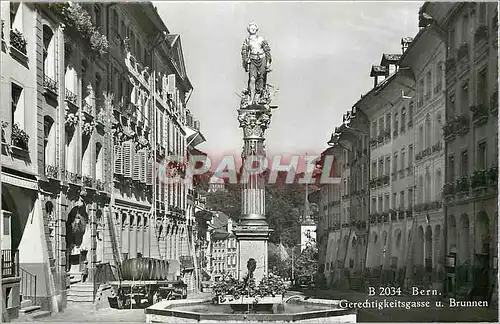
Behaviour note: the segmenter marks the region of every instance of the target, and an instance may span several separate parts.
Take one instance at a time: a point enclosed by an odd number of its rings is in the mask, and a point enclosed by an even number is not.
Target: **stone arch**
[[[83,239],[89,220],[85,204],[80,205],[82,206],[76,206],[72,208],[68,214],[66,224],[66,250],[67,264],[66,269],[68,272],[75,261],[71,262],[70,258],[75,247],[79,247],[83,244]]]
[[[475,224],[476,232],[476,236],[475,234],[476,240],[475,247],[476,253],[489,254],[490,241],[489,224],[489,219],[487,214],[484,210],[478,213],[476,220],[476,226]]]
[[[425,265],[431,265],[432,268],[433,260],[433,246],[432,241],[433,237],[432,228],[430,225],[427,225],[425,232]]]
[[[460,239],[458,251],[459,253],[459,260],[460,264],[462,264],[469,261],[470,259],[470,248],[469,243],[470,245],[469,238],[470,233],[469,228],[469,219],[468,215],[464,213],[464,214],[461,215],[460,220],[460,228],[459,237]]]
[[[417,232],[415,245],[414,261],[414,265],[421,265],[423,264],[424,252],[424,231],[423,226],[419,226]]]

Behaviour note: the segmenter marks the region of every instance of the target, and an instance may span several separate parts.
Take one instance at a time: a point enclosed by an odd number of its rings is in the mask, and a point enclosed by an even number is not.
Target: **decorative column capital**
[[[270,124],[272,114],[270,109],[262,108],[264,109],[242,109],[238,110],[238,120],[240,124],[239,127],[243,129],[244,134],[244,138],[249,138],[264,139],[264,134],[266,130]]]

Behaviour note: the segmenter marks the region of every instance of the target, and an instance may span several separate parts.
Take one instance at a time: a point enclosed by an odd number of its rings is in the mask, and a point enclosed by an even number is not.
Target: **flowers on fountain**
[[[253,297],[257,298],[264,297],[270,297],[283,296],[287,290],[287,286],[282,278],[276,275],[270,274],[262,278],[258,285],[255,283],[255,278],[251,277],[247,281],[243,280],[239,280],[233,277],[229,274],[225,274],[220,281],[217,282],[213,285],[212,290],[213,295],[215,295],[214,299],[221,302],[238,299],[241,297]]]
[[[65,114],[65,126],[69,128],[73,128],[78,124],[79,120],[78,112],[73,113],[67,108],[66,107]]]
[[[150,149],[150,144],[148,140],[142,135],[137,138],[135,147],[137,152],[138,151],[144,149]]]
[[[95,122],[93,121],[85,121],[82,127],[82,134],[85,136],[90,137],[93,131],[95,126]]]

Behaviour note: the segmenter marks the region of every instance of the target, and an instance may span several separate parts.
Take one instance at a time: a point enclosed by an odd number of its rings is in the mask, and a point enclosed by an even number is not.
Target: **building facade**
[[[194,209],[188,206],[186,196],[191,187],[190,180],[170,185],[159,183],[154,188],[155,160],[186,179],[183,162],[171,164],[172,156],[187,158],[187,148],[200,144],[199,123],[185,107],[193,88],[185,73],[180,36],[170,33],[151,3],[125,4],[27,3],[1,2],[2,29],[2,93],[11,95],[3,97],[2,126],[2,211],[10,230],[9,245],[3,246],[19,258],[19,276],[23,289],[20,293],[24,299],[35,298],[45,311],[60,312],[71,298],[69,285],[80,280],[88,268],[88,283],[93,282],[95,271],[106,263],[116,264],[128,258],[147,256],[180,261],[194,255],[194,240],[190,237],[194,223]],[[195,289],[194,270],[186,266],[182,275],[191,290]],[[13,310],[17,307],[14,296],[8,294]]]
[[[497,248],[498,228],[497,218],[498,190],[498,39],[498,3],[489,2],[483,3],[463,3],[450,5],[427,3],[421,8],[421,13],[426,13],[428,17],[421,17],[421,24],[429,29],[440,31],[442,39],[447,44],[445,81],[446,93],[446,107],[443,134],[445,142],[445,183],[443,187],[445,202],[445,253],[453,262],[454,270],[447,274],[446,288],[449,293],[467,294],[472,287],[486,292],[491,290],[496,291]]]
[[[356,102],[331,140],[338,145],[346,146],[349,142],[351,191],[349,224],[367,215],[369,231],[365,265],[361,265],[363,279],[370,284],[398,282],[401,286],[422,285],[435,287],[454,295],[470,296],[471,291],[482,296],[490,296],[495,289],[497,241],[498,123],[498,58],[497,49],[498,9],[496,3],[428,3],[423,4],[420,12],[419,31],[414,38],[406,37],[401,40],[402,54],[384,54],[380,65],[372,67],[371,75],[374,79],[374,88]],[[369,129],[369,149],[365,156],[370,162],[367,175],[362,171],[358,151],[364,129]],[[363,198],[359,206],[354,198],[365,179],[369,179],[367,208],[363,208]],[[322,187],[320,218],[328,218],[330,199],[327,188]],[[327,254],[319,262],[326,262],[343,243],[332,239],[320,253]],[[323,233],[329,226],[327,221],[320,221],[318,232]],[[362,120],[370,122],[370,127],[363,127],[358,123]],[[355,252],[352,236],[348,241]],[[340,267],[349,268],[346,262]],[[331,236],[336,231],[329,230]]]

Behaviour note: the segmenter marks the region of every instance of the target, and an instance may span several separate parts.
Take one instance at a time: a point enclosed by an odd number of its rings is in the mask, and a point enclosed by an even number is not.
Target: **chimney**
[[[229,217],[227,225],[227,230],[230,234],[232,231],[232,221]]]
[[[401,39],[402,53],[403,55],[406,50],[407,50],[413,40],[413,38],[411,37],[404,37]]]

